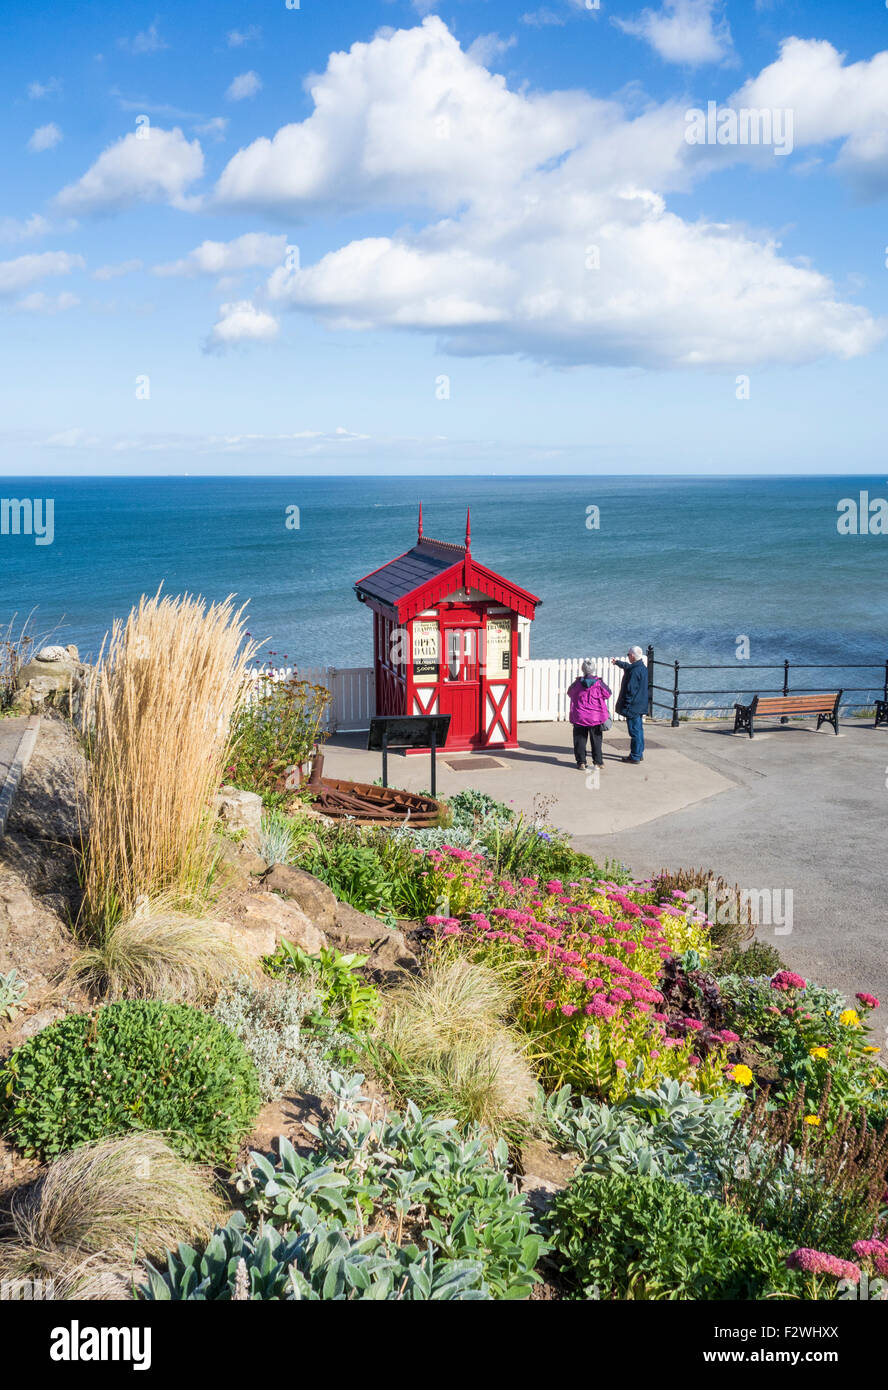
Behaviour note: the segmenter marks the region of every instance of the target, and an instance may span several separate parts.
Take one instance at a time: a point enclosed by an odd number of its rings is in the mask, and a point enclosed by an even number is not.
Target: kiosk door
[[[480,693],[477,616],[469,615],[469,626],[464,615],[454,616],[452,622],[442,621],[443,663],[440,688],[440,713],[452,716],[447,746],[467,748],[481,743]]]

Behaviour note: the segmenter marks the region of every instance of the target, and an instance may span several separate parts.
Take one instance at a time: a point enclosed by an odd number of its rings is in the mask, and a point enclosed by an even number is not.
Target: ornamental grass
[[[133,914],[141,899],[167,896],[181,908],[205,903],[214,866],[212,800],[229,759],[232,720],[245,693],[244,670],[257,650],[244,631],[244,609],[235,610],[231,600],[210,604],[189,595],[161,598],[159,591],[153,598],[142,598],[125,622],[116,621],[87,690],[86,723],[89,758],[87,790],[88,842],[84,847],[84,919],[98,933]]]
[[[498,972],[458,957],[430,961],[428,971],[383,996],[384,1004],[373,1053],[374,1066],[384,1084],[402,1098],[411,1100],[428,1113],[457,1120],[462,1129],[479,1123],[495,1138],[519,1139],[530,1127],[537,1086],[520,1036],[504,1022],[513,1006],[514,990]]]
[[[56,1160],[33,1182],[13,1192],[0,1242],[0,1281],[39,1283],[42,1296],[57,1299],[119,1299],[129,1296],[135,1264],[146,1257],[158,1257],[184,1240],[203,1240],[223,1217],[224,1204],[215,1190],[212,1171],[183,1162],[159,1134],[143,1132],[82,1145]]]

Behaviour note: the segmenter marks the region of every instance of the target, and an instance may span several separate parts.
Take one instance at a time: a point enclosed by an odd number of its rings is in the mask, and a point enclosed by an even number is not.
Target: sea
[[[469,510],[474,558],[542,598],[530,635],[531,658],[623,655],[630,644],[653,645],[658,699],[667,704],[678,660],[683,706],[723,704],[711,691],[740,695],[782,687],[785,660],[791,689],[858,691],[848,701],[865,706],[884,691],[888,641],[888,535],[847,507],[865,492],[873,515],[888,486],[880,477],[536,477],[520,476],[0,478],[0,523],[4,498],[53,500],[52,543],[0,531],[0,632],[29,615],[39,640],[76,644],[84,658],[94,657],[113,620],[124,616],[143,594],[184,592],[249,602],[249,628],[273,663],[301,667],[370,665],[372,657],[371,617],[352,592],[355,581],[413,545],[421,501],[426,535],[462,543]]]

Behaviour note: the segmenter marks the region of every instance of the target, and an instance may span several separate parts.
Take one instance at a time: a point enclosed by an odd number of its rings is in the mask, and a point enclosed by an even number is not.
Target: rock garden
[[[880,1064],[878,1000],[864,990],[851,1000],[802,976],[741,922],[711,922],[696,904],[718,869],[674,866],[643,882],[621,863],[598,864],[573,849],[550,806],[525,817],[471,789],[450,799],[435,826],[368,826],[319,814],[303,775],[319,738],[325,693],[302,681],[245,680],[257,653],[234,606],[155,596],[114,627],[95,667],[64,647],[39,660],[8,645],[0,678],[0,710],[41,714],[39,738],[0,843],[0,1299],[115,1300],[829,1300],[888,1296],[888,1076]]]

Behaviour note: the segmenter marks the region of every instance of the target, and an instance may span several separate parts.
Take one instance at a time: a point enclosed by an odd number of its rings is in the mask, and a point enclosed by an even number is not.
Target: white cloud
[[[143,262],[139,259],[132,259],[119,263],[103,265],[92,272],[92,279],[105,282],[142,270]]]
[[[708,219],[690,223],[667,209],[664,193],[689,186],[696,168],[685,140],[684,102],[652,107],[633,119],[616,103],[599,101],[584,93],[516,93],[464,53],[439,18],[407,31],[396,31],[332,56],[327,69],[313,84],[314,114],[246,147],[230,160],[216,188],[218,203],[297,216],[313,206],[412,209],[410,227],[396,235],[357,239],[301,269],[277,268],[268,281],[270,302],[311,314],[336,329],[386,328],[433,334],[447,351],[458,354],[513,353],[552,363],[604,363],[661,367],[809,361],[824,355],[853,356],[875,347],[885,331],[864,309],[843,300],[826,276],[782,257],[778,243]]]
[[[664,61],[692,66],[721,62],[732,53],[733,46],[729,27],[723,12],[723,0],[664,0],[661,10],[645,9],[636,20],[613,19],[622,31],[647,41]]]
[[[845,65],[845,57],[827,41],[807,40],[792,37],[782,42],[779,58],[743,86],[732,99],[732,104],[793,111],[795,147],[843,140],[835,165],[864,196],[879,196],[888,192],[888,52],[883,51],[866,60]]]
[[[194,127],[195,133],[218,141],[224,139],[229,122],[228,118],[216,116]]]
[[[55,433],[42,442],[47,447],[74,448],[87,447],[91,448],[101,444],[101,438],[90,433],[81,427],[74,427]]]
[[[56,95],[61,92],[61,83],[57,78],[53,77],[44,82],[34,81],[28,84],[27,93],[30,100],[40,100],[50,96]]]
[[[203,156],[198,140],[188,142],[178,127],[168,132],[152,125],[144,139],[134,131],[108,147],[79,180],[63,189],[55,199],[59,206],[75,212],[98,212],[119,210],[140,202],[168,202],[177,207],[188,206],[184,190],[203,174]]]
[[[278,335],[279,325],[273,316],[259,309],[248,299],[220,305],[219,318],[207,340],[207,350],[222,350],[243,342],[269,341]]]
[[[484,66],[488,66],[495,60],[517,45],[517,38],[513,36],[504,39],[494,32],[478,36],[472,43],[466,52],[472,61]]]
[[[262,80],[255,71],[251,70],[235,77],[227,89],[225,94],[227,99],[233,101],[238,101],[254,97],[262,88]]]
[[[250,25],[244,30],[233,29],[226,34],[228,48],[239,48],[258,41],[261,37],[261,27],[254,25]]]
[[[438,17],[431,17],[418,27],[381,36],[331,56],[326,72],[314,82],[315,111],[306,121],[283,126],[271,140],[262,137],[237,153],[224,169],[215,194],[221,204],[286,213],[314,204],[342,207],[375,205],[402,206],[417,201],[446,209],[465,197],[508,188],[543,162],[563,156],[584,134],[585,122],[606,119],[608,105],[577,94],[516,94],[509,91],[504,79],[469,59]]]
[[[159,34],[156,19],[146,30],[139,32],[132,38],[121,38],[118,42],[118,46],[124,51],[134,55],[144,55],[158,52],[167,49],[168,45]]]
[[[67,292],[63,292],[56,295],[48,295],[43,292],[34,292],[16,302],[15,309],[22,312],[39,313],[52,315],[76,307],[80,302],[77,296]]]
[[[48,234],[51,228],[49,221],[40,214],[33,214],[26,219],[21,220],[10,217],[0,217],[0,241],[13,242],[23,241]]]
[[[62,252],[44,252],[25,255],[0,263],[0,295],[18,292],[37,281],[50,276],[67,274],[75,270],[86,268],[83,256]]]
[[[42,152],[53,148],[60,143],[63,138],[61,129],[54,123],[49,123],[35,129],[28,142],[28,149],[32,152]]]
[[[563,27],[567,22],[565,18],[548,7],[544,6],[537,10],[528,12],[521,15],[521,22],[531,27]]]
[[[285,234],[248,233],[227,243],[207,240],[182,259],[154,267],[154,273],[161,277],[209,275],[221,275],[256,267],[270,268],[283,263],[288,239]]]

